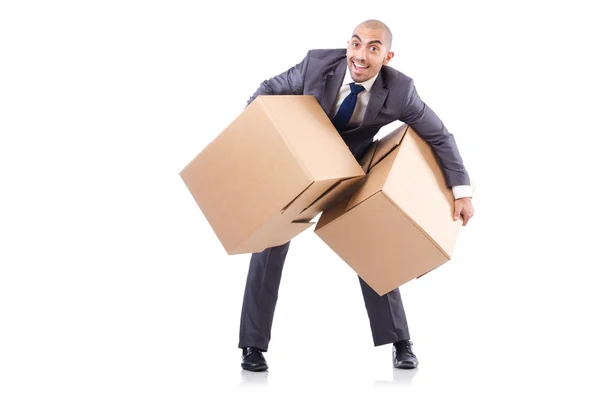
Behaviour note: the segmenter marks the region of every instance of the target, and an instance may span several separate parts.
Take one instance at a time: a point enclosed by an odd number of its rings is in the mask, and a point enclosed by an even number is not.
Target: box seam
[[[401,209],[393,199],[385,193],[384,189],[380,189],[381,192],[387,200],[395,206],[413,225],[417,227],[418,230],[422,232],[445,257],[449,260],[451,259],[449,255],[439,245],[421,226],[404,211]]]

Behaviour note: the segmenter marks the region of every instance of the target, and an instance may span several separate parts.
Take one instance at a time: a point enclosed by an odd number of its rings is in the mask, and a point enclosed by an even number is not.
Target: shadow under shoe
[[[241,367],[245,370],[256,372],[268,370],[267,362],[260,349],[253,347],[243,347],[242,350],[242,360]]]
[[[414,369],[418,367],[419,362],[416,356],[412,351],[412,347],[413,343],[407,339],[403,341],[398,341],[393,344],[393,364],[395,368],[404,369]]]

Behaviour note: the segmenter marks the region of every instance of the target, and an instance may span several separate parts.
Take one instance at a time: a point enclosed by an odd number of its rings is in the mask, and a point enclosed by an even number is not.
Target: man
[[[247,103],[251,103],[258,95],[314,95],[357,160],[366,152],[374,137],[382,126],[398,120],[410,125],[432,148],[438,159],[448,187],[452,188],[455,198],[454,219],[462,218],[464,227],[475,212],[471,202],[470,181],[453,137],[434,113],[418,96],[412,79],[387,65],[394,55],[391,51],[392,33],[386,25],[376,20],[367,20],[356,27],[346,49],[322,50],[311,50],[301,62],[284,73],[263,82]],[[252,371],[262,371],[268,368],[263,352],[267,351],[283,266],[290,242],[252,254],[246,285],[241,315],[239,347],[243,349],[241,368]],[[418,367],[418,358],[414,355],[399,289],[380,297],[359,277],[375,346],[393,343],[393,363],[396,368],[409,369]]]

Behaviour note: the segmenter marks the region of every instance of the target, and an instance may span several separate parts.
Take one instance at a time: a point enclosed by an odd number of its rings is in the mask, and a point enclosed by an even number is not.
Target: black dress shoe
[[[256,372],[268,370],[268,366],[266,360],[263,355],[261,350],[257,348],[253,347],[244,347],[242,355],[242,361],[241,365],[244,370],[252,371]]]
[[[418,359],[412,351],[411,347],[413,343],[408,340],[400,341],[394,343],[393,354],[393,363],[395,368],[406,369],[413,369],[417,367],[419,363]]]

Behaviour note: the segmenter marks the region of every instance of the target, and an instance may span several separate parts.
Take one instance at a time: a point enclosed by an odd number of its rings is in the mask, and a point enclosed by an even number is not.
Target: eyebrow
[[[383,43],[379,40],[373,40],[371,41],[370,41],[366,44],[378,44],[383,45]],[[351,37],[355,38],[362,43],[362,41],[358,35],[355,34]]]

